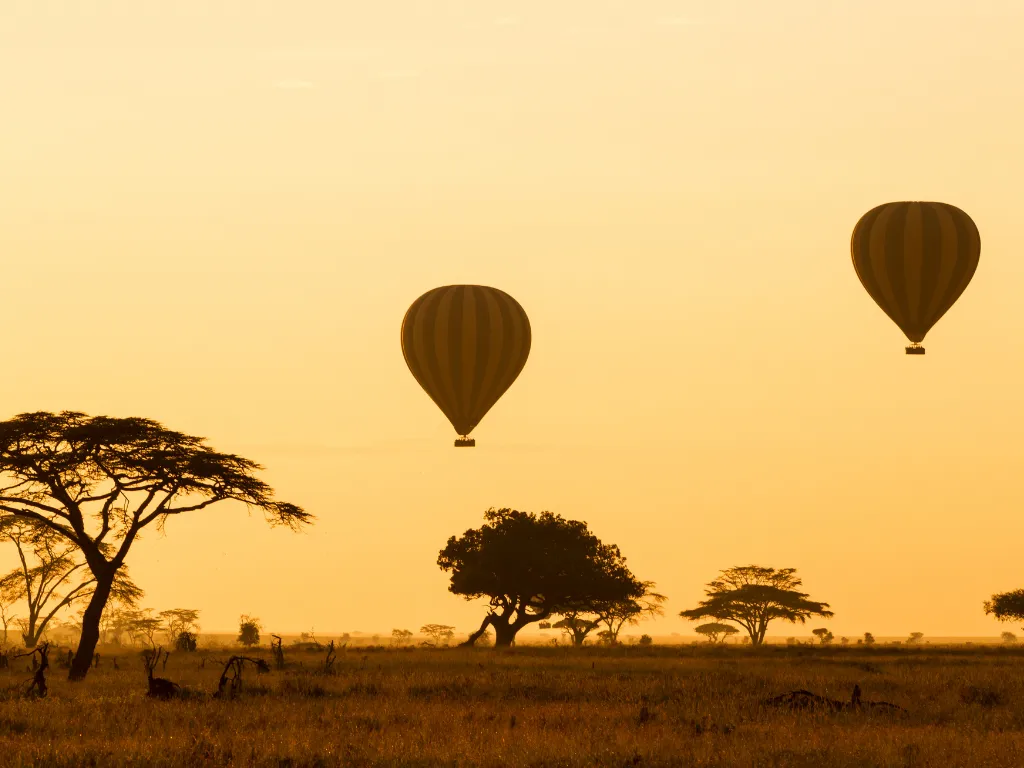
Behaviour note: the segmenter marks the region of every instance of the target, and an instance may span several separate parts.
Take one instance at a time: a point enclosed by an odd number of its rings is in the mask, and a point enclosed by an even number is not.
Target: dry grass
[[[202,698],[165,702],[146,699],[145,669],[136,654],[123,655],[115,672],[109,653],[83,684],[72,685],[54,667],[50,697],[45,700],[0,699],[0,765],[188,766],[193,765],[298,766],[368,765],[605,766],[1019,766],[1024,765],[1024,710],[1022,703],[1024,652],[1010,649],[825,649],[773,647],[767,649],[670,647],[581,650],[525,647],[503,653],[486,650],[351,651],[340,654],[332,676],[313,672],[323,654],[291,652],[287,670],[248,679],[248,691],[232,702]],[[833,715],[765,711],[758,705],[763,698],[799,687],[846,699],[857,682],[868,699],[893,701],[911,711],[905,719],[851,712]],[[193,689],[213,692],[226,651],[210,652],[204,670],[197,667],[204,654],[173,654],[164,675]],[[0,689],[19,683],[28,675],[22,667],[0,674]]]

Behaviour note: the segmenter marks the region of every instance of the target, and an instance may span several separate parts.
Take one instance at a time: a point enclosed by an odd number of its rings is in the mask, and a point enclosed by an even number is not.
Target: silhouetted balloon
[[[893,202],[878,206],[864,215],[854,228],[851,245],[853,263],[858,276],[868,293],[914,344],[906,349],[908,354],[924,354],[924,348],[919,346],[927,333],[963,293],[973,276],[980,259],[980,235],[976,226],[968,215],[954,205],[932,202]]]
[[[419,297],[409,308],[403,321],[401,335],[403,355],[412,374],[449,420],[460,436],[455,446],[472,446],[476,442],[466,437],[514,381],[525,365],[531,346],[531,327],[525,311],[511,296],[495,288],[469,285],[438,287]]]

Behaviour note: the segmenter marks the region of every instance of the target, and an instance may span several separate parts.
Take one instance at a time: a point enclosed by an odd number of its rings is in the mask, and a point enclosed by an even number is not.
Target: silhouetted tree
[[[708,642],[712,644],[720,642],[724,643],[729,636],[736,634],[740,631],[730,625],[714,622],[701,625],[695,628],[695,632],[707,638]]]
[[[865,645],[872,645],[876,642],[873,634],[869,632],[865,632],[864,636],[863,641]]]
[[[907,640],[907,644],[918,644],[923,639],[924,634],[920,632],[912,632]]]
[[[19,566],[0,578],[0,589],[16,600],[23,601],[28,614],[17,622],[22,631],[22,639],[26,648],[35,648],[59,611],[86,600],[92,595],[96,582],[87,569],[84,560],[79,560],[80,550],[46,527],[11,516],[0,517],[0,537],[13,543],[19,559]],[[126,566],[115,576],[111,594],[126,604],[133,605],[144,593],[129,579]]]
[[[519,630],[530,623],[544,620],[553,614],[574,611],[596,612],[603,605],[642,596],[645,588],[628,569],[618,548],[601,542],[583,522],[566,520],[549,512],[535,514],[507,509],[487,510],[482,528],[468,530],[460,537],[451,537],[439,556],[438,566],[451,573],[450,592],[470,599],[488,597],[490,609],[479,628],[466,642],[472,645],[489,625],[495,630],[497,647],[511,646]]]
[[[258,645],[260,641],[260,632],[262,628],[261,622],[258,618],[247,615],[240,616],[239,634],[236,640],[244,646],[249,647]]]
[[[599,607],[598,614],[600,621],[604,623],[607,633],[603,635],[606,643],[613,645],[618,642],[618,635],[624,626],[638,624],[641,620],[664,615],[662,604],[667,600],[665,596],[654,591],[656,584],[652,581],[641,581],[643,592],[639,597],[633,597],[612,601]]]
[[[1015,644],[1017,641],[1017,637],[1014,633],[1007,631],[1001,632],[1001,639],[1003,643],[1008,644]]]
[[[812,634],[817,637],[821,645],[830,645],[834,639],[834,635],[827,628],[819,628],[812,631]]]
[[[410,640],[414,634],[410,630],[404,629],[392,629],[392,643],[400,647]]]
[[[983,605],[986,614],[992,615],[998,620],[1003,622],[1010,621],[1024,621],[1024,588],[1015,591],[994,594],[990,600],[986,601]]]
[[[147,644],[152,648],[156,647],[156,636],[163,628],[163,621],[152,614],[152,609],[122,609],[118,615],[114,631],[118,637],[124,634],[128,635],[130,644],[134,646]]]
[[[200,611],[196,609],[187,609],[179,608],[162,611],[157,615],[163,622],[163,628],[172,644],[179,650],[194,650],[195,638],[199,630],[199,619]],[[187,632],[192,638],[192,648],[178,646],[179,637]]]
[[[144,528],[153,524],[160,530],[170,516],[198,511],[222,501],[234,500],[262,510],[269,522],[297,528],[313,518],[298,506],[273,500],[271,487],[254,476],[260,465],[238,456],[214,451],[202,439],[167,429],[155,421],[141,418],[90,417],[81,413],[66,411],[58,414],[45,412],[27,413],[0,423],[0,517],[10,517],[44,526],[81,550],[95,583],[82,623],[82,636],[68,676],[73,681],[86,677],[98,639],[101,616],[129,550]]]
[[[808,600],[808,595],[797,590],[802,583],[792,568],[776,569],[750,565],[723,570],[718,578],[708,584],[705,590],[707,597],[697,608],[680,612],[681,617],[692,620],[708,617],[737,624],[748,633],[749,640],[754,646],[763,644],[769,622],[778,619],[793,622],[805,623],[810,616],[820,616],[826,618],[833,616],[826,603]]]
[[[590,633],[601,625],[601,618],[588,618],[577,611],[571,611],[564,614],[562,619],[550,625],[550,628],[561,629],[574,647],[581,647]]]
[[[442,645],[447,646],[454,634],[454,627],[452,626],[437,624],[429,624],[420,627],[420,633],[430,638],[430,644],[436,647]]]

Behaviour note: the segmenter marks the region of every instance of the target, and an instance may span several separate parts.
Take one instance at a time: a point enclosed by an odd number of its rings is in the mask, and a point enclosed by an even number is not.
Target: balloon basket
[[[906,347],[906,355],[925,355],[925,348],[917,344],[913,344],[913,345]]]
[[[456,439],[454,443],[454,447],[476,447],[475,439],[466,437],[461,437]]]

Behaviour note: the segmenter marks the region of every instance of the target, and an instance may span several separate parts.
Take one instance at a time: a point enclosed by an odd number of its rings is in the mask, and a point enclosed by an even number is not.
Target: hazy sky
[[[545,1],[421,0],[5,0],[0,16],[0,242],[6,369],[0,389],[4,418],[37,408],[153,418],[261,462],[279,494],[318,515],[316,527],[293,536],[229,506],[171,523],[136,546],[128,562],[151,608],[198,607],[206,629],[231,629],[241,612],[261,615],[268,630],[381,631],[439,621],[474,629],[484,610],[449,594],[435,557],[449,536],[478,524],[489,505],[551,511],[585,521],[671,599],[655,633],[692,631],[676,614],[694,605],[720,568],[751,563],[798,568],[812,597],[832,603],[834,633],[993,635],[1006,628],[983,615],[980,603],[993,592],[1023,587],[1024,317],[1022,101],[1024,6],[1019,0]],[[534,347],[523,374],[476,430],[476,450],[454,450],[452,428],[406,370],[398,330],[407,305],[429,288],[450,283],[492,284],[515,296],[531,317]],[[926,357],[906,357],[904,336],[863,291],[850,262],[849,235],[862,212],[900,198],[945,201],[967,210],[982,232],[982,259],[972,285],[926,338]]]

